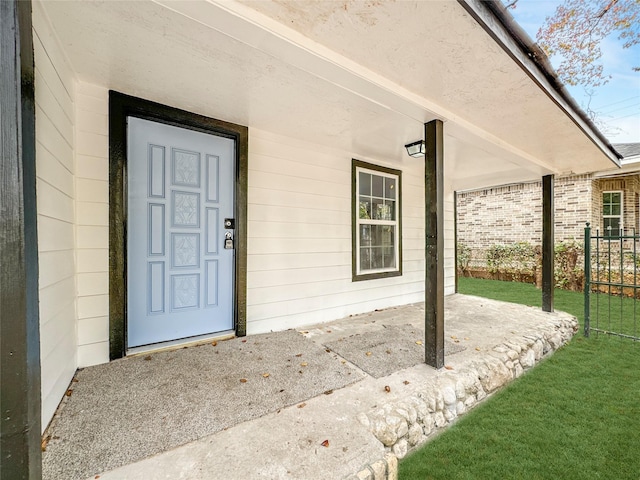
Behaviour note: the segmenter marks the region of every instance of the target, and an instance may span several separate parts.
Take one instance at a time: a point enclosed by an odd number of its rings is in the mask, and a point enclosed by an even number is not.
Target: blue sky
[[[634,72],[631,66],[640,66],[640,44],[624,50],[615,33],[602,43],[604,72],[612,77],[606,85],[596,88],[591,98],[591,109],[598,112],[598,117],[604,125],[600,127],[603,134],[613,143],[640,142],[640,72]],[[509,9],[515,19],[534,40],[537,32],[547,16],[552,15],[561,0],[519,0],[515,9]],[[585,92],[584,87],[567,87],[569,92],[584,109],[590,98]],[[550,63],[555,64],[552,57]]]

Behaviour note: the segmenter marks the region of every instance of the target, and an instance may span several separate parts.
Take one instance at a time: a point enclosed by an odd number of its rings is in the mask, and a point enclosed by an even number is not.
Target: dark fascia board
[[[620,167],[621,156],[580,107],[559,80],[545,53],[540,48],[517,23],[513,17],[504,6],[500,0],[458,0],[458,2],[548,96],[552,101],[558,105],[585,134],[616,166]]]

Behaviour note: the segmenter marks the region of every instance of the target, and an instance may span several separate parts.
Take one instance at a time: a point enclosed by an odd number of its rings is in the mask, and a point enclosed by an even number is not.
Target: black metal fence
[[[634,229],[630,231],[608,229],[603,232],[596,230],[594,236],[588,223],[585,229],[584,272],[584,333],[587,337],[593,332],[629,338],[636,341],[640,340],[640,308],[637,301],[640,296],[640,236]]]

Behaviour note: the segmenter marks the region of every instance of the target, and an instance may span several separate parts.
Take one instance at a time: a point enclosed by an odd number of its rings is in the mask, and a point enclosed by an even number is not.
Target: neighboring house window
[[[623,222],[623,195],[622,191],[610,191],[606,192],[603,192],[603,225],[604,235],[614,237],[620,236],[622,234]]]
[[[353,280],[363,280],[402,275],[401,260],[401,171],[378,166],[353,159],[352,167],[353,263]]]

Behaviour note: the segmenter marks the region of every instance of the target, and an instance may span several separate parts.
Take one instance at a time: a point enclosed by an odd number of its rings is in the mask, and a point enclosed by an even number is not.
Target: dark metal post
[[[34,60],[30,1],[0,0],[0,117],[0,266],[0,406],[0,479],[41,479],[41,442],[40,355],[38,305],[38,268],[36,214]]]
[[[542,309],[546,312],[554,312],[554,210],[554,175],[547,175],[542,177],[543,215],[542,261]]]
[[[591,230],[590,225],[587,221],[584,233],[584,336],[589,338],[590,330],[590,301],[591,279],[591,263],[590,259],[591,255],[590,252],[591,248]]]
[[[425,360],[427,364],[436,368],[441,368],[444,364],[444,242],[443,238],[444,228],[444,148],[443,122],[438,119],[425,124],[425,142],[426,146],[425,163],[425,238],[426,242],[425,263]]]

